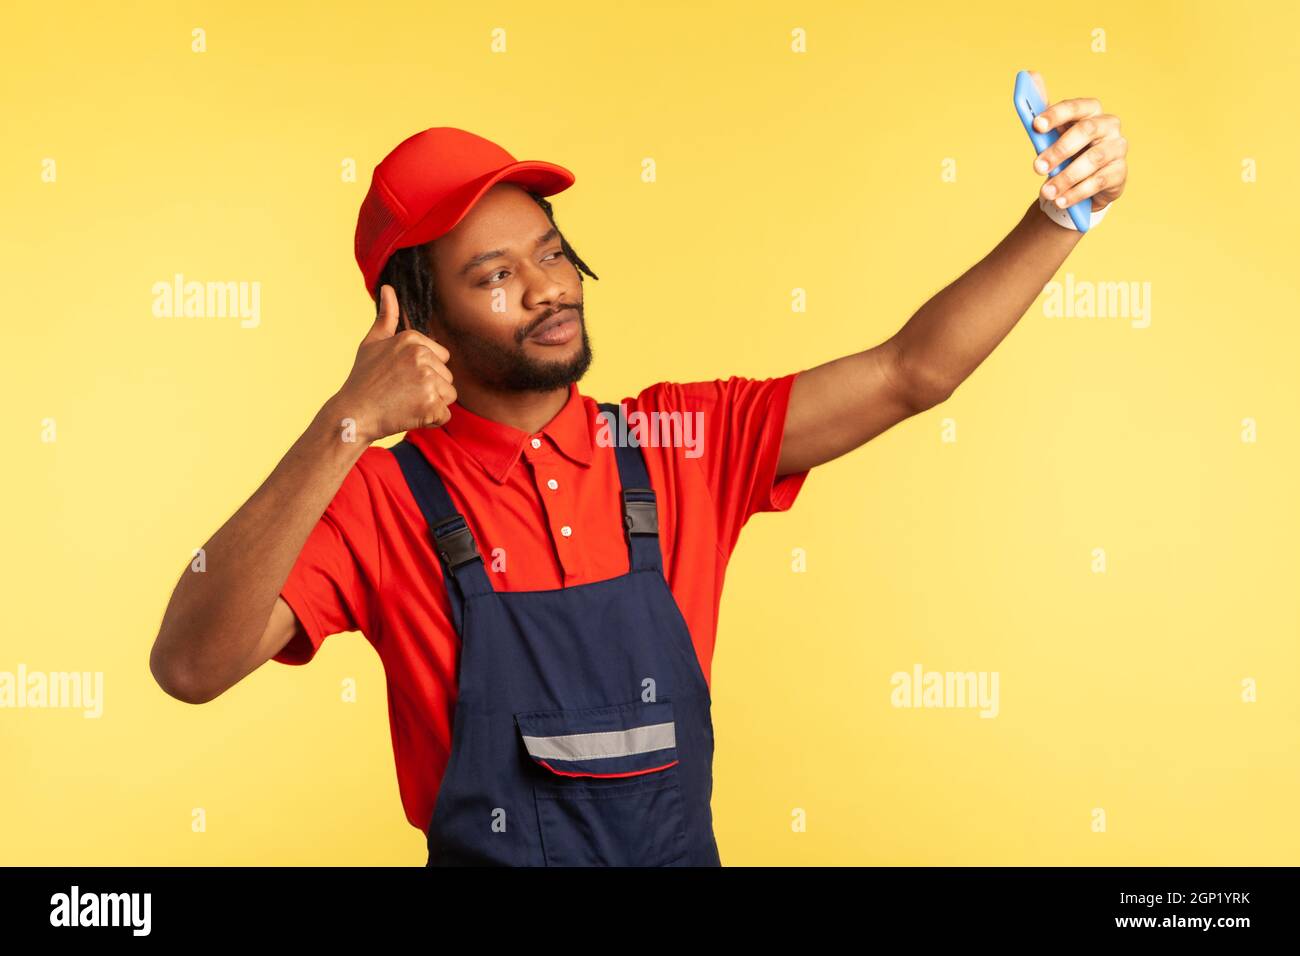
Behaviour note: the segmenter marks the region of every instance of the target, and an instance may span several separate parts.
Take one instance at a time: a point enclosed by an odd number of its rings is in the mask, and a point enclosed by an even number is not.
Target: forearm
[[[902,372],[922,392],[942,398],[963,382],[1010,332],[1084,235],[1055,224],[1033,203],[1015,227],[991,252],[924,304],[894,337]]]
[[[204,571],[187,568],[176,587],[167,608],[152,652],[151,667],[157,677],[190,693],[207,688],[225,689],[263,662],[253,659],[276,599],[308,537],[348,473],[368,445],[364,440],[344,441],[340,422],[343,416],[332,398],[255,492],[204,545]]]

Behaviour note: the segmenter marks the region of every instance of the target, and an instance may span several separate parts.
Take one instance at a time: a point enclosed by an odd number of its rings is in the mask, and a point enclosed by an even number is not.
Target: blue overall
[[[638,446],[615,444],[630,570],[619,577],[554,590],[495,592],[467,522],[455,508],[439,476],[416,446],[405,440],[392,449],[430,529],[443,569],[455,625],[461,641],[452,748],[428,830],[429,865],[591,866],[720,866],[711,813],[713,737],[710,694],[687,627],[662,570],[655,496]],[[613,435],[621,435],[622,405],[601,404]]]

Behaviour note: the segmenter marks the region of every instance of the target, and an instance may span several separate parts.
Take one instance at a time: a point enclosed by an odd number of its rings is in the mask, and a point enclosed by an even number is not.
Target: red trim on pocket
[[[538,763],[553,773],[563,776],[576,777],[614,778],[634,776],[659,771],[678,764],[679,760],[675,759],[669,763],[655,767],[619,773],[604,774],[564,771],[558,770],[544,760],[537,760]]]

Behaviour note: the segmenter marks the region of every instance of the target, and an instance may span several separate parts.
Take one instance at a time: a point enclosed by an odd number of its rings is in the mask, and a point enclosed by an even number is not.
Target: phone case
[[[1036,156],[1059,139],[1059,131],[1054,129],[1042,134],[1033,128],[1033,122],[1037,115],[1046,109],[1047,105],[1043,100],[1028,71],[1021,70],[1016,74],[1014,99],[1017,113],[1034,147]],[[1082,200],[1066,209],[1072,221],[1080,232],[1087,232],[1090,223],[1092,203],[1090,197]],[[1055,176],[1073,160],[1071,156],[1051,170],[1050,175]]]

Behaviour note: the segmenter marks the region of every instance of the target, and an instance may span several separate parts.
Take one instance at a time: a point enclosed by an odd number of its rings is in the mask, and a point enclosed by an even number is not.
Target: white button
[[[540,448],[541,444],[541,440],[537,438],[533,438],[531,441],[531,446],[535,449]]]
[[[563,536],[568,537],[573,533],[571,527],[566,525],[560,529]]]
[[[547,480],[547,486],[552,490],[558,489],[558,483],[554,478]]]

